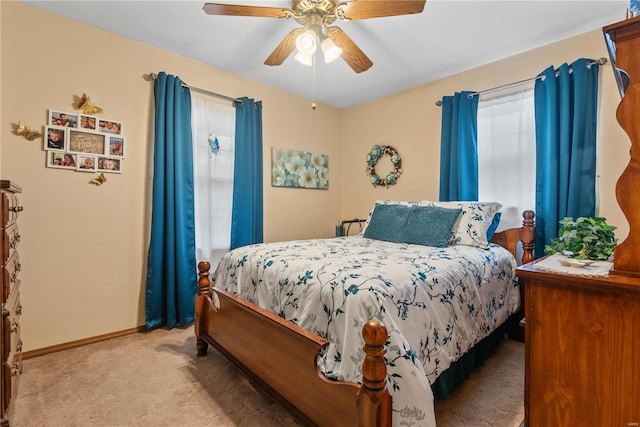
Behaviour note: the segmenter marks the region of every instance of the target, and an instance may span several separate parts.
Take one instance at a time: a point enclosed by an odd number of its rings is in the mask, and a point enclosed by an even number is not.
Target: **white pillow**
[[[462,211],[455,223],[452,230],[452,234],[449,240],[449,245],[462,245],[478,247],[484,249],[488,249],[489,245],[487,239],[487,231],[492,222],[495,215],[502,207],[501,203],[493,202],[469,202],[454,201],[450,202],[428,202],[429,205],[450,208],[460,208]]]
[[[441,202],[423,200],[418,202],[414,201],[377,200],[368,215],[367,219],[360,235],[363,235],[370,221],[375,205],[382,204],[389,205],[394,204],[406,206],[436,206],[448,208],[460,208],[462,211],[455,223],[452,229],[452,233],[449,239],[449,245],[462,245],[479,247],[486,250],[489,246],[486,236],[487,231],[495,215],[502,207],[501,203],[493,202],[461,201]]]

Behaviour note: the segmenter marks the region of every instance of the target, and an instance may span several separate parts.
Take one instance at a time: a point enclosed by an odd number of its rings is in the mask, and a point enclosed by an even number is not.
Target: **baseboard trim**
[[[23,359],[27,359],[74,348],[110,339],[144,331],[147,330],[145,324],[137,327],[125,330],[110,333],[93,337],[42,348],[25,352],[22,355]]]

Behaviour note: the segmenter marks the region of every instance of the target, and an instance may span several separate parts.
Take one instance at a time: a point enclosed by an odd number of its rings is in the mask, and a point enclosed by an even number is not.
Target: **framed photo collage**
[[[46,166],[50,168],[73,170],[84,172],[122,173],[123,160],[125,156],[125,140],[122,129],[122,122],[80,113],[74,113],[49,109],[48,114],[48,120],[43,133],[43,147],[46,152]]]

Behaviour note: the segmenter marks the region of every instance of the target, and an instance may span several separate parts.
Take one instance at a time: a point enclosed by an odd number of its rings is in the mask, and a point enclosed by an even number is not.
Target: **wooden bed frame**
[[[366,355],[362,368],[363,376],[362,385],[328,380],[319,371],[315,361],[323,348],[328,345],[328,341],[308,331],[226,291],[212,286],[210,279],[210,262],[203,261],[198,264],[198,291],[195,303],[195,329],[198,356],[205,356],[210,343],[245,374],[253,383],[286,408],[304,425],[337,426],[390,427],[392,423],[392,403],[386,382],[386,366],[384,360],[387,330],[379,321],[369,321],[363,328],[364,351]],[[492,241],[506,248],[515,256],[518,242],[522,242],[522,263],[532,262],[535,233],[533,211],[524,211],[523,216],[523,226],[494,234]]]

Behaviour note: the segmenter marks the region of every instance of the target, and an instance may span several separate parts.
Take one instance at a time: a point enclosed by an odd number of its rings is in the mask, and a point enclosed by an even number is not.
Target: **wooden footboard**
[[[391,426],[391,397],[386,387],[385,343],[387,336],[386,328],[380,322],[370,321],[363,328],[364,349],[366,356],[363,365],[363,385],[327,380],[317,369],[316,360],[321,350],[328,345],[328,341],[221,289],[211,286],[209,275],[210,263],[201,261],[198,265],[199,275],[195,325],[198,355],[203,357],[207,353],[208,343],[212,345],[247,375],[252,382],[285,407],[304,425],[383,427]]]

